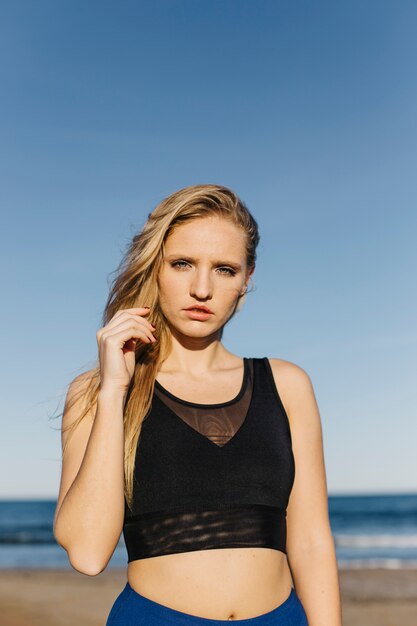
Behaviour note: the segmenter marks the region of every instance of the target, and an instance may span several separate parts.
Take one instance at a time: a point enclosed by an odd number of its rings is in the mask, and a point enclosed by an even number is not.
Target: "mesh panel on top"
[[[286,552],[286,515],[277,506],[255,505],[238,505],[216,509],[169,514],[158,512],[134,516],[124,526],[124,536],[128,553],[128,562],[138,559],[168,554],[227,547],[266,547]]]
[[[181,419],[189,426],[219,446],[223,446],[235,435],[242,425],[246,417],[250,404],[253,387],[253,359],[244,358],[244,371],[242,384],[238,395],[230,401],[217,404],[198,404],[180,399],[167,390],[156,380],[154,391],[158,398],[163,402]]]

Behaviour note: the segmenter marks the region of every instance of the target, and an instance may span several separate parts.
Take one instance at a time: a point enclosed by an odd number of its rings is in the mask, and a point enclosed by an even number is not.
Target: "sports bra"
[[[286,553],[286,511],[295,476],[295,468],[289,420],[279,395],[268,358],[243,358],[244,372],[240,391],[233,400],[215,404],[198,404],[181,399],[171,393],[156,380],[150,409],[143,422],[136,452],[132,509],[125,503],[123,534],[129,561],[183,552],[232,547],[267,547]]]

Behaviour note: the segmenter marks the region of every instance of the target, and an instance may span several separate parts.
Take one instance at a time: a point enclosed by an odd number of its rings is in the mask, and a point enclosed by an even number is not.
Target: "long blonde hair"
[[[115,273],[102,318],[103,326],[107,324],[118,310],[146,305],[150,307],[150,313],[146,317],[158,330],[158,341],[151,344],[137,342],[135,370],[127,394],[124,409],[124,490],[126,503],[132,509],[134,471],[137,446],[143,421],[150,411],[155,379],[162,363],[169,355],[171,348],[171,336],[165,317],[159,307],[157,279],[164,253],[164,243],[175,227],[188,221],[215,214],[223,217],[242,228],[246,234],[247,269],[255,269],[256,249],[260,239],[257,222],[237,195],[227,187],[210,184],[199,184],[180,189],[162,200],[150,214],[143,228],[134,236]],[[85,409],[77,419],[69,425],[70,435],[82,419],[95,408],[100,387],[100,368],[98,358],[85,392]],[[239,299],[237,310],[242,307],[247,291]],[[63,453],[68,444],[68,438]]]

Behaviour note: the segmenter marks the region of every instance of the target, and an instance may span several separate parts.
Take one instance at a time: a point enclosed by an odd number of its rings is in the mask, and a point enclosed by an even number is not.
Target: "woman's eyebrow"
[[[213,265],[219,265],[221,266],[226,265],[238,270],[242,268],[241,264],[232,261],[218,260],[213,260]],[[169,254],[164,257],[168,260],[175,258],[180,259],[194,263],[196,259],[187,255],[179,254]]]

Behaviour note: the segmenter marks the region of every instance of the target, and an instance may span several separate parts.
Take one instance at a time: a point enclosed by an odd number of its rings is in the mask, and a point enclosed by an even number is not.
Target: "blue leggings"
[[[156,602],[140,594],[130,586],[128,581],[123,590],[117,597],[109,613],[105,626],[164,626],[168,625],[187,626],[225,626],[225,622],[229,621],[238,626],[308,626],[307,618],[302,604],[293,587],[289,596],[284,602],[271,611],[252,618],[232,620],[222,620],[205,618],[179,611]]]

